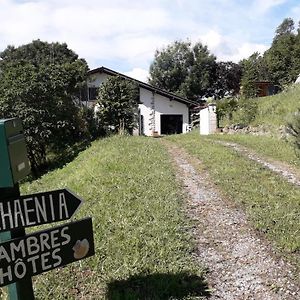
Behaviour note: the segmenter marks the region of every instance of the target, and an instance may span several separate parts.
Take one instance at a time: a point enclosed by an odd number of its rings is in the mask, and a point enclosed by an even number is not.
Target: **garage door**
[[[175,115],[163,114],[165,115],[161,115],[161,134],[178,134],[182,133],[183,121],[183,115]]]

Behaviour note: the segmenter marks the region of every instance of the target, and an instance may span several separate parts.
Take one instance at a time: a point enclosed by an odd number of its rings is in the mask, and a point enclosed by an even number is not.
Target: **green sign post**
[[[33,300],[34,296],[31,277],[50,270],[90,256],[94,255],[94,246],[92,224],[93,219],[89,218],[65,224],[59,227],[49,229],[44,231],[26,235],[25,227],[40,225],[70,219],[82,203],[81,199],[68,189],[64,189],[22,196],[20,194],[18,182],[27,176],[30,172],[30,166],[28,158],[22,124],[18,118],[0,120],[0,261],[0,287],[8,285],[9,300]]]
[[[29,161],[27,155],[26,145],[22,124],[20,119],[14,118],[12,119],[8,119],[0,120],[0,197],[0,201],[4,202],[11,198],[16,198],[20,196],[18,181],[22,179],[30,173]],[[34,299],[34,295],[32,285],[31,278],[26,278],[28,279],[21,280],[14,284],[8,285],[9,296],[11,300],[17,300]],[[23,237],[25,236],[25,228],[19,228],[13,230],[0,233],[0,241],[3,242],[11,239]]]

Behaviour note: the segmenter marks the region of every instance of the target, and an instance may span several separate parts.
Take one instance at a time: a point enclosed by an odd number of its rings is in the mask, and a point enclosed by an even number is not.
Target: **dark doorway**
[[[182,133],[183,121],[183,116],[181,115],[161,115],[161,134],[167,134],[165,135],[172,134],[178,134]]]

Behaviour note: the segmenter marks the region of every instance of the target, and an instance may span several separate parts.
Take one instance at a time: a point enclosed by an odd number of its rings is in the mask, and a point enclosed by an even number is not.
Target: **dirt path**
[[[211,182],[209,176],[202,167],[202,172],[197,172],[194,166],[201,166],[201,162],[189,156],[184,150],[169,142],[163,140],[178,171],[178,179],[182,182],[188,196],[187,209],[189,217],[196,221],[196,225],[193,230],[197,243],[197,257],[199,263],[209,268],[208,283],[212,290],[211,300],[219,299],[230,300],[254,299],[259,300],[292,300],[299,299],[300,292],[299,287],[293,278],[294,269],[291,265],[276,256],[271,247],[266,241],[258,236],[248,223],[245,214],[227,200],[223,199]]]
[[[265,167],[277,173],[291,183],[300,186],[300,172],[284,163],[264,158],[256,154],[254,151],[250,150],[243,146],[232,142],[216,141],[216,143],[218,143],[227,147],[231,147],[232,148],[236,151],[244,155],[250,159],[257,162],[261,164]]]

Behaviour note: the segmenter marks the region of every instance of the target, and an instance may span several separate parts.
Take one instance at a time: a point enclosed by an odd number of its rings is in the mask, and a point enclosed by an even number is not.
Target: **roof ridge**
[[[87,73],[92,74],[102,72],[106,73],[110,75],[120,76],[125,78],[136,82],[141,86],[147,89],[155,92],[164,96],[172,97],[175,101],[177,99],[178,101],[194,105],[198,105],[198,103],[194,101],[177,95],[173,93],[146,83],[139,80],[126,75],[113,70],[103,66],[100,67],[89,71]]]

